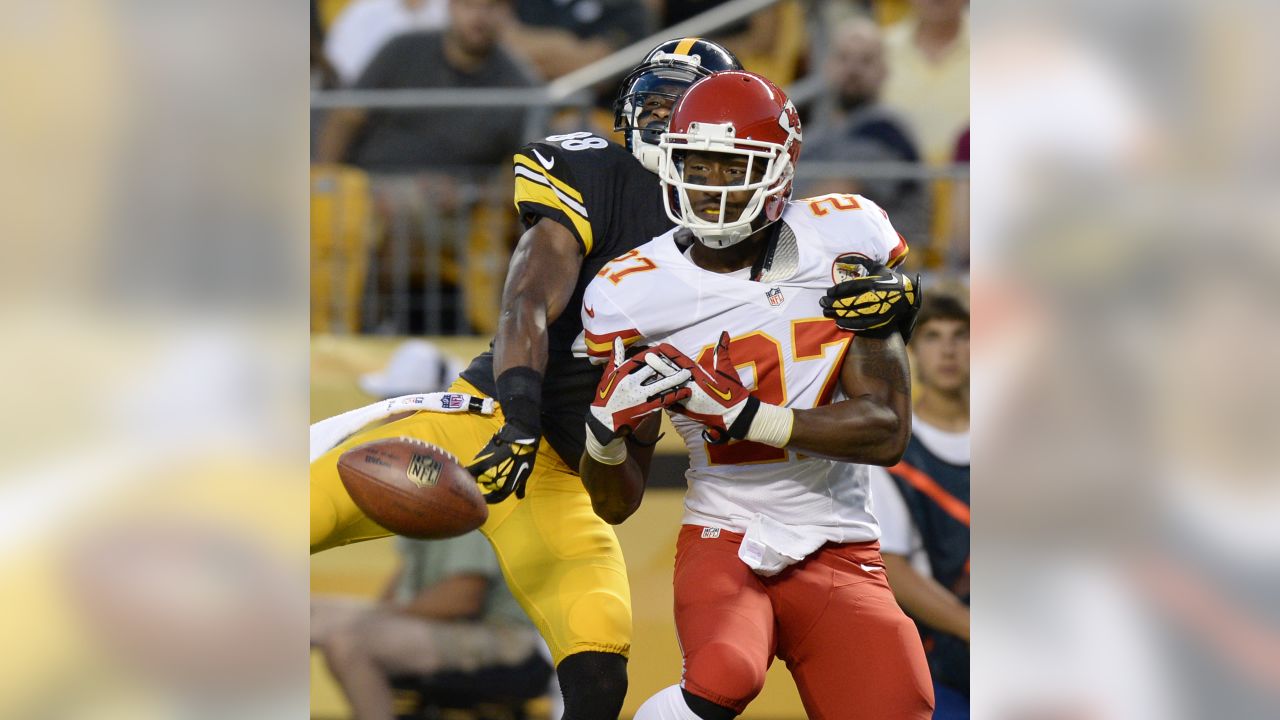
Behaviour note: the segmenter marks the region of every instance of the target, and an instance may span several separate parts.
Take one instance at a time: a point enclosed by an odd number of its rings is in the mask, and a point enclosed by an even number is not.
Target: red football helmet
[[[784,93],[766,78],[751,72],[733,71],[718,73],[693,83],[673,108],[667,133],[663,134],[660,146],[665,154],[659,175],[665,189],[664,202],[670,220],[691,230],[705,245],[715,248],[729,247],[780,218],[792,193],[792,180],[802,141],[801,124],[796,109]],[[684,158],[689,151],[721,153],[747,157],[747,165],[743,184],[709,185],[685,182]],[[714,222],[696,215],[688,192],[720,193],[720,209]],[[737,218],[725,218],[729,193],[752,192],[751,198]],[[752,226],[763,210],[765,222]],[[759,170],[759,163],[765,163],[762,175]]]

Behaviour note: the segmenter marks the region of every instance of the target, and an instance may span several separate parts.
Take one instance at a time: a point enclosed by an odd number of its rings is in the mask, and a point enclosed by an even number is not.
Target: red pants
[[[930,720],[934,699],[928,667],[916,627],[897,605],[884,573],[878,543],[828,545],[774,577],[758,576],[736,556],[742,535],[722,530],[717,537],[703,537],[703,527],[685,525],[679,535],[674,579],[676,627],[684,656],[683,687],[691,693],[741,713],[763,687],[766,671],[775,655],[785,662],[795,681],[809,719],[856,718],[860,720]]]

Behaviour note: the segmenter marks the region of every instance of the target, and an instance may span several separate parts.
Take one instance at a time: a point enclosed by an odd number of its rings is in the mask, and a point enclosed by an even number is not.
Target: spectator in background
[[[912,435],[902,461],[892,468],[870,467],[873,508],[881,528],[881,549],[889,582],[901,607],[918,622],[935,686],[935,720],[969,718],[969,558],[970,552],[969,311],[958,297],[937,290],[925,296],[910,346],[919,395],[913,402]]]
[[[504,39],[517,53],[526,59],[543,78],[552,80],[609,55],[617,50],[645,37],[655,30],[652,17],[641,0],[516,0],[516,23],[511,26]]]
[[[325,46],[326,56],[337,72],[342,85],[350,85],[358,79],[369,62],[388,41],[401,34],[414,31],[440,30],[447,26],[448,16],[447,12],[448,0],[355,0],[348,4],[332,23]]]
[[[887,72],[881,31],[874,21],[856,15],[841,21],[832,32],[824,70],[827,92],[812,131],[806,132],[805,157],[809,161],[849,164],[852,177],[823,177],[802,184],[801,194],[810,196],[834,192],[864,194],[886,210],[901,233],[911,241],[925,237],[929,224],[928,203],[923,183],[918,180],[856,179],[859,163],[892,161],[914,163],[921,159],[907,124],[902,116],[879,101]]]
[[[320,139],[318,155],[321,162],[347,162],[375,172],[411,172],[426,169],[440,170],[456,176],[481,165],[485,174],[519,147],[523,133],[524,112],[520,109],[491,107],[380,111],[351,108],[336,110],[328,117]],[[525,87],[534,82],[499,45],[500,31],[510,17],[510,0],[449,0],[450,25],[444,32],[415,32],[399,36],[382,48],[354,85],[359,89]]]
[[[391,720],[393,716],[393,693],[389,677],[407,675],[427,677],[447,671],[474,672],[485,668],[521,666],[540,650],[541,639],[505,585],[493,550],[478,531],[460,537],[436,541],[395,540],[403,562],[379,601],[342,597],[313,597],[311,616],[311,644],[319,648],[359,720]]]
[[[889,71],[884,93],[885,102],[904,111],[919,142],[926,161],[936,164],[949,162],[958,137],[967,125],[969,116],[969,39],[967,25],[967,0],[912,0],[913,13],[886,32],[885,40]]]
[[[734,22],[709,34],[711,38],[723,44],[739,58],[747,70],[763,75],[779,86],[784,86],[795,80],[805,49],[805,24],[803,10],[797,0],[783,0],[753,13],[748,17]],[[728,0],[660,0],[661,27],[668,27],[687,20],[728,2]]]

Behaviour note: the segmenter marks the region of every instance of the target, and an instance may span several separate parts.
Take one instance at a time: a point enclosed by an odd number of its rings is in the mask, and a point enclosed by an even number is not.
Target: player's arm
[[[532,470],[541,431],[541,405],[542,377],[548,358],[548,327],[564,311],[573,292],[582,261],[581,246],[573,234],[558,222],[544,218],[528,229],[521,237],[513,254],[504,287],[500,316],[494,343],[494,369],[498,398],[506,423],[477,456],[469,469],[478,479],[490,503],[499,502],[513,493],[522,499],[525,484]]]
[[[611,465],[596,459],[589,452],[583,454],[579,468],[580,475],[591,499],[593,508],[596,514],[610,524],[620,524],[632,515],[641,503],[646,486],[648,473],[660,425],[660,417],[657,413],[647,416],[625,440],[626,455],[622,462]]]
[[[545,369],[548,353],[547,329],[565,309],[572,295],[583,259],[580,245],[572,233],[558,222],[542,219],[522,235],[513,254],[504,287],[498,326],[494,346],[495,375],[499,376],[514,368],[531,368],[540,374]]]
[[[906,448],[910,433],[910,379],[905,344],[897,332],[880,339],[857,336],[853,339],[841,370],[841,385],[848,399],[816,408],[794,410],[794,424],[786,447],[822,457],[864,464],[890,466],[898,462]]]
[[[882,553],[888,581],[900,606],[913,617],[932,628],[957,636],[968,642],[970,637],[969,624],[970,616],[968,607],[957,597],[932,578],[922,574],[913,567],[906,556],[889,553]]]

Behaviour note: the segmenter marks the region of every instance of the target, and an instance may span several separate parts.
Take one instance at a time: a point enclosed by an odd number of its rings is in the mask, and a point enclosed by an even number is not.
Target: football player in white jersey
[[[868,505],[865,464],[892,465],[904,452],[910,428],[909,377],[903,337],[920,299],[914,283],[890,269],[906,254],[905,243],[876,204],[858,195],[830,195],[790,202],[791,181],[802,138],[795,107],[770,81],[749,72],[724,72],[694,83],[676,105],[662,142],[666,211],[678,227],[608,263],[585,291],[582,313],[584,332],[575,350],[607,365],[590,413],[581,473],[598,514],[613,523],[622,522],[641,502],[649,456],[622,442],[627,434],[647,443],[656,433],[658,409],[667,408],[690,453],[689,484],[674,573],[676,625],[684,658],[682,681],[649,698],[635,717],[715,720],[737,716],[758,693],[774,656],[787,662],[810,718],[930,718],[934,697],[917,629],[893,600],[878,549],[879,529]],[[627,359],[629,345],[645,349]]]

